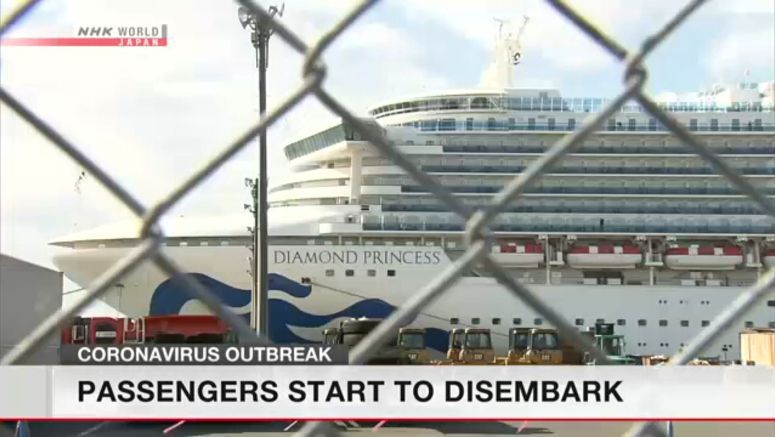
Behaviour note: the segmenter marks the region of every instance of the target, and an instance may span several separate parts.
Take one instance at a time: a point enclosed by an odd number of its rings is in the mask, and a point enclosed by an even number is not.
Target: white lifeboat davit
[[[505,267],[537,268],[544,259],[543,247],[539,244],[522,244],[514,242],[498,244],[493,246],[491,255],[492,259]]]
[[[590,268],[634,268],[642,262],[643,256],[640,248],[636,246],[626,245],[591,245],[589,246],[573,246],[567,256],[567,260],[570,267],[579,269]]]
[[[762,257],[763,264],[768,267],[770,268],[775,267],[775,250],[768,250],[770,251],[765,251],[765,252]]]
[[[735,246],[713,247],[692,245],[688,247],[681,247],[668,249],[665,256],[665,263],[667,267],[677,270],[692,270],[696,269],[711,270],[731,270],[743,262],[744,255],[742,249]]]

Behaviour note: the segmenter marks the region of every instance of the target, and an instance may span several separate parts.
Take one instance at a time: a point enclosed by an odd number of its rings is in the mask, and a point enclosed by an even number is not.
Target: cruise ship
[[[495,238],[491,257],[580,329],[602,322],[614,323],[616,331],[625,335],[628,353],[636,355],[674,354],[775,264],[775,222],[634,102],[626,104],[594,134],[575,148],[503,211],[490,226]],[[276,342],[313,342],[321,340],[321,330],[349,317],[385,317],[465,252],[464,221],[343,121],[283,146],[291,172],[273,183],[268,197],[269,330]],[[495,194],[564,136],[575,130],[607,104],[606,98],[565,97],[553,89],[521,89],[512,85],[519,42],[509,35],[498,38],[489,88],[436,93],[396,99],[374,106],[362,119],[473,210],[487,205]],[[771,82],[721,85],[659,104],[771,199],[775,196],[775,85]],[[163,220],[166,239],[162,248],[192,276],[239,313],[249,316],[251,291],[250,254],[252,215]],[[496,348],[505,349],[509,327],[548,327],[549,323],[496,282],[486,270],[472,269],[420,313],[413,324],[428,327],[430,347],[445,350],[447,330],[458,327],[490,327]],[[57,239],[56,265],[71,279],[85,287],[138,243],[139,223],[119,223]],[[184,292],[178,282],[147,262],[109,290],[103,300],[128,316],[207,313],[207,309]],[[738,332],[749,327],[775,327],[775,290],[702,353],[732,359],[739,356]]]

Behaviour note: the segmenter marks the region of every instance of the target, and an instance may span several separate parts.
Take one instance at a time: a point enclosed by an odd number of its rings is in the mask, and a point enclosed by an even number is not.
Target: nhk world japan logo
[[[104,46],[127,47],[158,47],[167,46],[168,42],[167,31],[167,24],[157,26],[82,26],[78,28],[75,36],[63,37],[30,37],[4,38],[0,39],[0,44],[7,46]]]

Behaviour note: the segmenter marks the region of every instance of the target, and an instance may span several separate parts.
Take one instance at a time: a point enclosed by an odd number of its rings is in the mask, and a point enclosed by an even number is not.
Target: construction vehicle
[[[365,364],[392,365],[390,364],[421,364],[429,362],[428,353],[425,347],[425,329],[402,327],[389,343],[382,346]],[[328,328],[323,331],[324,344],[343,344],[351,347],[355,346],[383,321],[382,319],[356,318],[341,321],[338,328]]]
[[[432,361],[431,364],[444,365],[489,365],[495,363],[495,354],[492,344],[490,330],[485,328],[456,328],[450,331],[447,359],[439,361]]]
[[[465,328],[455,328],[450,331],[449,338],[449,344],[446,359],[453,362],[459,360],[460,352],[462,348],[464,336],[465,336]]]
[[[775,329],[769,328],[751,328],[740,333],[740,342],[741,360],[745,363],[752,362],[756,365],[775,366]]]
[[[430,364],[430,353],[426,346],[426,330],[422,328],[404,327],[399,330],[397,345],[401,352],[402,356],[408,364]]]
[[[187,343],[236,343],[236,337],[228,325],[215,316],[203,315],[173,315],[169,316],[150,316],[134,318],[88,317],[77,317],[61,330],[61,344],[138,344],[149,343],[164,344]]]
[[[542,328],[535,328],[530,331],[528,347],[523,356],[520,360],[519,364],[538,364],[542,365],[563,364],[564,351],[560,341],[559,335],[556,329]]]
[[[511,328],[509,331],[509,347],[506,357],[495,357],[495,364],[515,365],[520,364],[527,364],[524,360],[524,356],[529,347],[531,328]]]
[[[324,330],[323,331],[323,344],[331,345],[333,344],[337,344],[338,333],[338,329],[336,328],[329,328]]]
[[[638,364],[637,360],[632,357],[625,354],[625,343],[623,335],[614,334],[614,325],[611,323],[596,323],[594,333],[595,345],[606,355],[611,364],[618,365],[634,365]],[[597,364],[595,359],[588,354],[585,355],[585,363],[591,365]]]

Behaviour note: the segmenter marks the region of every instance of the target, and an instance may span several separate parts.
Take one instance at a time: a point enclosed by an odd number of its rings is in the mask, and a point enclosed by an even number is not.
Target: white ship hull
[[[323,328],[336,325],[343,317],[383,317],[418,291],[451,262],[441,247],[353,246],[296,246],[270,246],[269,271],[274,274],[270,280],[270,324],[274,340],[282,342],[320,341]],[[710,321],[744,291],[742,287],[707,287],[608,285],[559,285],[529,284],[529,288],[572,323],[589,326],[599,319],[618,324],[616,330],[626,336],[628,353],[638,355],[674,353],[702,329],[703,321]],[[549,325],[543,318],[489,277],[463,277],[441,297],[428,306],[414,323],[433,329],[431,345],[440,349],[445,346],[444,332],[454,326],[479,326],[493,329],[496,348],[503,350],[507,343],[506,332],[517,322],[522,326]],[[248,315],[251,285],[245,247],[233,246],[165,247],[165,251],[188,273],[193,274],[238,313]],[[166,275],[150,264],[144,264],[122,281],[123,287],[110,289],[103,299],[128,316],[207,313],[206,309],[168,281]],[[122,247],[69,251],[57,257],[55,262],[74,280],[85,286],[129,250]],[[738,333],[746,320],[765,325],[775,309],[759,304],[750,313],[711,345],[704,356],[724,356],[723,347],[727,344],[730,359],[738,356]],[[301,284],[301,277],[310,278],[310,284]],[[387,270],[395,270],[395,276],[387,276]],[[327,276],[327,270],[333,270],[333,276]],[[346,276],[346,270],[352,270],[352,276]]]

